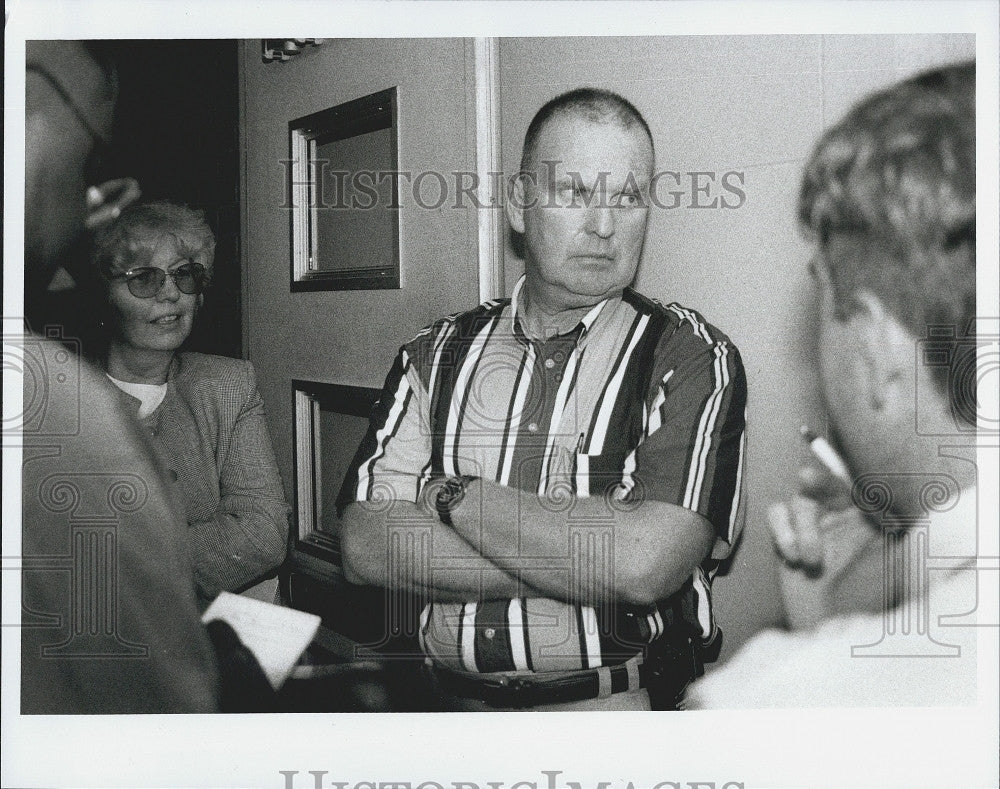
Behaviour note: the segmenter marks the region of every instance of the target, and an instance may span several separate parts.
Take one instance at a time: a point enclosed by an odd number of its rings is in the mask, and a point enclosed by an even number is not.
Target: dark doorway
[[[202,210],[216,237],[215,278],[185,349],[237,357],[242,351],[242,333],[239,194],[240,190],[239,109],[236,40],[135,40],[108,42],[118,66],[119,94],[112,144],[98,177],[105,178],[132,176],[139,180],[144,199],[165,199]],[[79,287],[67,289],[66,280],[43,293],[32,292],[25,305],[29,325],[38,331],[54,332],[87,356],[100,356],[102,344],[96,278],[89,263],[92,238],[85,234],[66,256],[65,267]]]
[[[118,43],[120,89],[111,162],[117,174],[135,176],[141,185],[144,199],[164,199],[202,209],[216,236],[215,275],[199,319],[185,347],[199,351],[237,357],[242,353],[239,185],[239,103],[236,40],[137,40]]]

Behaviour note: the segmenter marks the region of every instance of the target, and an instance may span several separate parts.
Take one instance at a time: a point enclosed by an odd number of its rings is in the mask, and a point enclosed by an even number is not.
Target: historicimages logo
[[[700,780],[696,781],[664,780],[655,783],[645,782],[641,783],[616,781],[578,781],[566,780],[560,783],[561,770],[542,770],[538,778],[509,781],[458,781],[442,782],[430,780],[422,781],[384,781],[378,780],[338,781],[329,779],[329,770],[280,770],[284,783],[281,789],[592,789],[745,789],[743,781],[732,781]]]

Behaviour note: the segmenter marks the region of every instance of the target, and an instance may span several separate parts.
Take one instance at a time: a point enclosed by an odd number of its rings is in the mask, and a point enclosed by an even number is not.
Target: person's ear
[[[515,232],[522,235],[525,231],[524,212],[527,197],[524,178],[520,173],[511,183],[508,192],[508,198],[505,204],[505,211],[508,221]]]
[[[913,414],[915,393],[912,372],[915,349],[911,335],[886,308],[883,302],[871,292],[863,291],[855,294],[856,309],[850,319],[858,335],[861,357],[860,361],[865,377],[865,392],[873,409],[885,413],[886,417],[896,414]]]

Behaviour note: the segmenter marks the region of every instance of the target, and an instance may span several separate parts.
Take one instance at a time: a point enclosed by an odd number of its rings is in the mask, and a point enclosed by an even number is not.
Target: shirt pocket
[[[621,485],[626,475],[629,453],[622,451],[609,451],[598,454],[575,453],[574,460],[573,483],[577,496],[603,496],[615,490]]]

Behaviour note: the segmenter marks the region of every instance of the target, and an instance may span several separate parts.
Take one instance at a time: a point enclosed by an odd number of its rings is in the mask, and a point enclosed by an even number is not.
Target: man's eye
[[[634,193],[623,193],[618,195],[615,202],[619,207],[634,207],[640,205],[640,199],[638,194]]]

